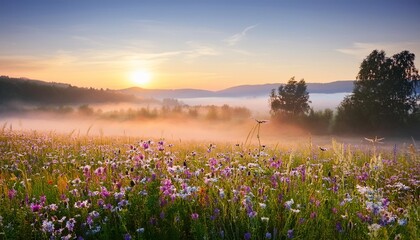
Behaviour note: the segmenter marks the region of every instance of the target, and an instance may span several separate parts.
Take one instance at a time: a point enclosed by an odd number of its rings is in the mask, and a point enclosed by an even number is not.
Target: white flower
[[[290,209],[293,204],[294,204],[294,200],[292,199],[290,200],[285,202],[285,204],[284,204],[286,209]]]
[[[407,219],[399,219],[398,222],[399,225],[402,226],[406,225],[407,223]]]
[[[264,203],[259,203],[259,206],[263,209],[265,209],[266,208],[266,204]]]
[[[378,231],[381,227],[381,225],[374,223],[376,224],[370,224],[372,225],[368,226],[368,228],[370,232],[374,232]]]
[[[290,209],[291,211],[295,213],[299,213],[301,211],[298,209]]]

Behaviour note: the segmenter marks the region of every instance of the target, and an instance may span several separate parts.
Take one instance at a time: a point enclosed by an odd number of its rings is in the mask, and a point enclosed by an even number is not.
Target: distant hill
[[[177,98],[199,98],[222,97],[247,97],[247,98],[268,96],[272,89],[277,89],[281,83],[254,85],[242,85],[233,87],[218,91],[213,91],[197,89],[146,89],[135,87],[119,90],[102,90],[91,88],[82,88],[63,83],[49,82],[24,78],[12,78],[5,76],[0,76],[0,104],[15,102],[19,102],[37,105],[38,104],[56,105],[77,104],[128,102],[134,102],[145,101],[154,99]],[[307,83],[309,93],[334,93],[351,92],[353,88],[353,81],[338,81],[329,83]]]
[[[167,98],[188,98],[211,97],[253,97],[268,96],[272,89],[276,89],[282,84],[278,83],[272,84],[250,85],[242,85],[233,87],[218,91],[213,91],[194,89],[175,89],[171,90],[163,89],[145,89],[136,87],[119,90],[119,92],[130,94],[147,98],[156,98],[160,99]],[[307,83],[309,93],[337,93],[352,92],[354,81],[350,80],[345,81],[338,81],[327,83]]]
[[[81,88],[62,83],[46,82],[38,80],[33,80],[22,78],[10,78],[6,76],[0,76],[0,104],[15,102],[31,104],[36,105],[40,104],[53,105],[76,104],[102,103],[109,102],[131,102],[136,100],[136,97],[110,90],[101,90],[90,88]]]

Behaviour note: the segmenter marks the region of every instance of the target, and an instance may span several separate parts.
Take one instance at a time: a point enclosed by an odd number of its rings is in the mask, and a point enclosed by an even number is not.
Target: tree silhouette
[[[277,94],[275,89],[273,88],[269,98],[271,110],[272,115],[276,116],[285,117],[296,117],[301,116],[305,114],[310,110],[309,104],[309,94],[307,91],[307,86],[303,78],[298,83],[293,76],[286,85],[281,85],[278,89]]]
[[[370,131],[381,131],[393,129],[401,129],[413,124],[414,115],[419,112],[419,95],[415,88],[419,85],[419,75],[414,63],[415,55],[406,50],[387,58],[384,51],[374,50],[361,64],[354,87],[352,95],[346,97],[338,108],[338,112],[336,122],[338,128],[356,131],[358,130],[363,132]]]

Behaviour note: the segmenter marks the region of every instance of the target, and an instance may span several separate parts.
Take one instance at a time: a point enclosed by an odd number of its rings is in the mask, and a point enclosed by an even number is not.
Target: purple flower
[[[197,220],[199,218],[199,214],[195,213],[191,214],[191,217],[193,220]]]
[[[343,232],[342,224],[339,222],[337,222],[336,225],[336,230],[339,232]]]
[[[248,217],[251,218],[253,218],[257,216],[257,212],[255,211],[251,211],[248,213]]]
[[[93,211],[88,214],[93,217],[95,219],[99,217],[100,216],[99,212],[95,211]]]
[[[105,174],[105,168],[104,167],[101,167],[97,168],[94,172],[97,176],[101,176]]]
[[[42,207],[40,204],[36,203],[32,203],[31,202],[30,207],[33,213],[34,212],[38,212]]]
[[[102,207],[105,203],[103,199],[98,199],[97,202],[98,206]]]
[[[86,223],[90,226],[92,226],[93,222],[93,217],[90,215],[88,215],[86,221]]]
[[[8,196],[10,200],[14,198],[16,196],[17,192],[15,189],[10,189],[8,192]]]
[[[215,210],[214,208],[214,214],[217,216],[221,215],[220,214],[220,209],[216,208]]]
[[[90,172],[91,166],[89,165],[87,165],[83,167],[83,173],[85,176],[86,177],[90,177]]]
[[[52,233],[54,230],[54,225],[52,221],[44,220],[42,224],[42,230],[45,232]]]
[[[71,233],[74,229],[74,228],[76,221],[74,218],[70,218],[66,223],[66,227]]]
[[[267,239],[271,239],[272,238],[272,234],[269,232],[268,231],[265,235],[266,240]]]
[[[248,232],[244,234],[244,239],[247,240],[251,239],[251,233]]]
[[[106,198],[110,196],[111,195],[108,191],[107,188],[102,186],[101,189],[101,196],[104,198]]]
[[[281,194],[279,194],[277,198],[278,202],[281,203],[283,199],[283,195]]]
[[[289,231],[288,229],[287,236],[287,237],[291,239],[292,238],[294,237],[294,231],[295,230],[291,229]]]
[[[124,240],[131,240],[132,239],[130,234],[128,233],[124,235]]]
[[[156,225],[157,223],[157,221],[155,217],[151,217],[150,220],[150,224],[152,225]]]
[[[44,195],[40,196],[40,204],[43,205],[44,205],[46,201],[46,197],[47,196]]]

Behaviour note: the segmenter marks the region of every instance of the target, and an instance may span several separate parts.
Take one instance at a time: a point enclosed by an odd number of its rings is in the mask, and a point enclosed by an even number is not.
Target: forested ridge
[[[0,76],[0,104],[11,102],[19,102],[35,104],[49,104],[54,105],[71,104],[94,103],[117,102],[129,102],[137,100],[134,96],[120,93],[110,90],[76,87],[71,85],[56,83],[50,83],[19,78],[13,78],[6,76]]]

